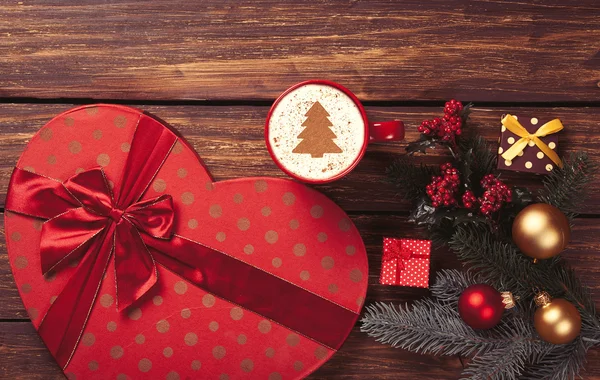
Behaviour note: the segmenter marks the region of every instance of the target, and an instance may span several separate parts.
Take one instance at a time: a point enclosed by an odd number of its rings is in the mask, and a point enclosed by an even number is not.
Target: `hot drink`
[[[362,156],[369,140],[369,125],[363,108],[358,100],[350,91],[335,83],[324,81],[307,81],[294,86],[280,96],[271,109],[266,126],[266,143],[275,162],[289,175],[306,182],[319,183],[332,181],[341,177],[353,169]],[[393,122],[394,129],[400,129],[402,122]],[[385,139],[397,139],[398,132],[394,130],[393,136]]]
[[[306,84],[285,94],[273,108],[267,128],[268,143],[275,160],[289,172],[296,176],[308,181],[326,181],[339,175],[348,169],[360,157],[365,141],[366,125],[360,110],[353,100],[345,93],[336,87],[320,84]]]

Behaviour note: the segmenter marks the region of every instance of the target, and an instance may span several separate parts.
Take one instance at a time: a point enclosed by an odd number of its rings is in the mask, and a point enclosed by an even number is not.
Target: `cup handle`
[[[369,141],[372,142],[377,142],[394,141],[403,140],[405,135],[404,125],[402,121],[398,120],[389,121],[369,123],[369,132],[370,130]]]

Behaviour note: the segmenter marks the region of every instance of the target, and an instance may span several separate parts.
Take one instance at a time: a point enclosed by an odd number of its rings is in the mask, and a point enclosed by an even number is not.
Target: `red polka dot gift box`
[[[20,295],[34,325],[46,345],[69,379],[295,379],[304,377],[326,362],[341,346],[360,315],[367,287],[368,262],[360,235],[346,214],[325,196],[298,183],[284,179],[246,178],[215,182],[190,145],[182,137],[144,112],[123,106],[95,105],[72,109],[52,119],[32,139],[13,171],[6,201],[5,225],[9,260]]]
[[[409,239],[402,239],[384,238],[383,245],[382,265],[380,277],[380,284],[413,287],[428,288],[429,282],[431,241],[427,240]]]
[[[541,174],[547,174],[557,167],[562,167],[562,163],[557,153],[558,145],[558,132],[564,128],[559,119],[547,120],[531,117],[511,115],[503,115],[502,122],[500,144],[498,151],[498,169]]]

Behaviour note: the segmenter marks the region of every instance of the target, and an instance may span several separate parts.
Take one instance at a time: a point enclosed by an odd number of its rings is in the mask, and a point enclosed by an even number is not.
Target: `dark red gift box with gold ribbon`
[[[175,132],[144,112],[123,106],[97,105],[75,108],[54,118],[34,136],[13,171],[6,202],[5,225],[10,263],[21,297],[40,336],[69,379],[287,379],[302,378],[315,370],[340,348],[358,318],[366,294],[368,269],[364,245],[353,223],[341,209],[320,193],[287,179],[249,178],[215,182],[189,144]]]

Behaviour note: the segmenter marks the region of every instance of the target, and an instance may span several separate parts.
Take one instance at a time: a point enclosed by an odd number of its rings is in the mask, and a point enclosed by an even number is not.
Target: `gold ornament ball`
[[[557,208],[547,204],[540,203],[528,206],[521,211],[514,220],[512,228],[512,236],[513,240],[519,249],[526,255],[535,259],[546,259],[557,255],[564,250],[570,239],[570,228],[568,218]]]
[[[571,342],[580,334],[581,326],[581,318],[580,314],[573,304],[564,299],[554,299],[545,305],[540,307],[536,312],[534,316],[534,327],[543,340],[552,344],[566,344]]]

